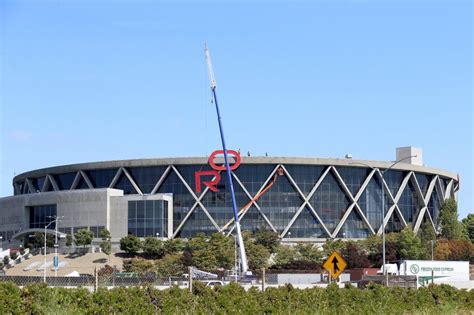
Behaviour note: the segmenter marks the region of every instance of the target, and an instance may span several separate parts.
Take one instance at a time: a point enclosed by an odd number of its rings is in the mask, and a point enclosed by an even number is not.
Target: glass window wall
[[[30,219],[29,224],[30,228],[42,228],[42,229],[53,221],[57,213],[56,205],[41,205],[37,206],[29,207],[29,213]],[[52,223],[47,229],[55,229],[55,224],[57,223]]]
[[[154,236],[155,237],[167,237],[167,222],[168,218],[164,200],[136,200],[128,202],[128,233],[140,237]]]

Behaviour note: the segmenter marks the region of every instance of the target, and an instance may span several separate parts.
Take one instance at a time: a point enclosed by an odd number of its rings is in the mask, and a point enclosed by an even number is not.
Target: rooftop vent
[[[406,146],[408,147],[400,147],[396,148],[396,161],[404,160],[400,163],[405,163],[409,164],[423,166],[423,161],[422,150],[423,149],[410,146]]]

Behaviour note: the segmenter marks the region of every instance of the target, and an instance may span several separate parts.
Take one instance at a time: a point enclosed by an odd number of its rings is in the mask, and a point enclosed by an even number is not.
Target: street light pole
[[[391,169],[397,164],[403,161],[417,156],[418,155],[413,155],[398,160],[393,163],[387,168],[382,171],[379,169],[362,162],[353,162],[348,164],[357,164],[366,166],[374,170],[378,169],[381,175],[382,181],[381,186],[382,208],[382,272],[384,276],[387,276],[387,280],[386,285],[388,285],[388,275],[386,271],[386,255],[385,232],[385,202],[384,179],[384,174]]]
[[[54,243],[55,251],[55,261],[59,260],[58,259],[58,255],[57,251],[58,245],[58,241],[57,237],[58,233],[57,227],[58,228],[57,222],[59,221],[59,217],[55,216],[49,216],[47,217],[55,219],[53,220],[46,225],[45,224],[44,237],[44,253],[43,278],[43,282],[46,283],[46,268],[47,270],[46,263],[46,259],[47,239],[47,229],[51,224],[56,223],[55,226],[55,245]],[[54,266],[55,272],[55,278],[57,275],[57,270],[56,266]]]
[[[45,225],[44,234],[44,256],[43,273],[44,277],[43,278],[43,282],[46,283],[46,245],[47,245],[46,241],[47,235],[46,236],[47,230],[47,226],[49,225]]]
[[[55,253],[54,264],[58,263],[58,223],[57,225],[58,218],[56,218],[55,221],[56,221],[55,228],[55,245],[54,243]],[[58,266],[54,266],[55,273],[55,277],[57,277],[57,272]]]

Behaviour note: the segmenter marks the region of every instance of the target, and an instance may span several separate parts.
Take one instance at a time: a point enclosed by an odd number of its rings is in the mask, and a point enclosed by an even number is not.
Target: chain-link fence
[[[75,277],[55,277],[47,276],[46,279],[41,276],[9,276],[5,275],[0,277],[0,281],[10,281],[14,283],[19,286],[25,286],[27,285],[46,282],[49,286],[68,287],[91,286],[91,287],[95,286],[96,282],[96,277],[88,275],[83,275]]]
[[[123,273],[119,272],[115,274],[97,276],[97,285],[100,287],[132,286],[143,286],[147,285],[154,286],[171,286],[175,285],[180,286],[187,286],[189,280],[185,277],[166,277],[168,278],[158,277],[154,273],[145,274],[141,275],[137,273]]]
[[[98,275],[62,276],[48,276],[45,278],[42,276],[12,276],[4,275],[0,276],[0,281],[11,281],[20,287],[38,283],[45,283],[49,286],[60,287],[89,287],[93,288],[104,287],[117,287],[140,286],[156,286],[169,287],[173,286],[188,287],[188,278],[184,276],[157,277],[154,273],[144,274],[118,272],[117,273],[105,275]],[[199,281],[207,283],[211,282],[218,285],[220,283],[224,284],[235,280],[222,278],[215,279],[207,278],[199,278],[192,281]],[[260,282],[259,278],[252,281],[255,284]],[[250,284],[249,280],[241,282],[245,284]]]

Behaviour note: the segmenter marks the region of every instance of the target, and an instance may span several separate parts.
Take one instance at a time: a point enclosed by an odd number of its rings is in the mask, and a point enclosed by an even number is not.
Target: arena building
[[[114,243],[127,234],[165,238],[190,237],[199,233],[232,232],[233,215],[230,194],[227,190],[224,171],[219,168],[219,157],[214,161],[204,158],[171,158],[110,161],[59,166],[31,171],[15,176],[13,180],[14,195],[0,199],[0,231],[5,248],[28,240],[35,232],[44,231],[47,224],[49,233],[54,233],[55,226],[54,217],[58,217],[58,230],[62,236],[87,227],[98,238],[101,228],[110,230]],[[323,241],[329,238],[360,239],[381,232],[382,221],[387,231],[398,231],[410,224],[416,233],[426,220],[436,229],[440,206],[446,198],[455,198],[458,182],[456,174],[422,165],[421,150],[411,147],[397,148],[397,163],[381,161],[354,160],[349,156],[343,159],[272,157],[233,157],[234,167],[233,173],[234,187],[239,208],[243,208],[241,222],[243,230],[269,229],[278,233],[284,241]]]

